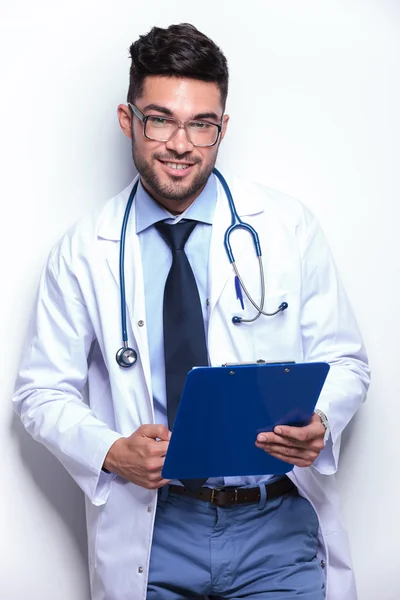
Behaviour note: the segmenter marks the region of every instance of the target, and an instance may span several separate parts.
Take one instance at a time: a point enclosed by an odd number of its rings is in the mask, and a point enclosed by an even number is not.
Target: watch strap
[[[326,443],[329,437],[330,432],[330,428],[328,419],[324,412],[319,409],[315,409],[315,411],[314,411],[319,417],[325,429],[324,442],[325,443]]]

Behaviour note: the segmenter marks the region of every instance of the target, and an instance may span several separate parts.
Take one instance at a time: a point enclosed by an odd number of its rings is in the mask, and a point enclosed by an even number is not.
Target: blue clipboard
[[[252,475],[281,474],[289,472],[294,466],[269,455],[255,446],[257,433],[271,431],[279,424],[298,426],[307,425],[310,421],[330,367],[326,362],[314,363],[257,364],[215,367],[198,367],[189,372],[184,387],[162,472],[165,479],[182,479]]]

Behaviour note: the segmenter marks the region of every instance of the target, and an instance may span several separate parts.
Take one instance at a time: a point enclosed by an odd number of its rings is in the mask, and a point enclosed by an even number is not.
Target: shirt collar
[[[191,205],[182,214],[175,216],[158,204],[148,193],[143,186],[140,180],[136,194],[135,202],[136,218],[136,233],[138,234],[160,221],[169,219],[176,223],[182,219],[190,219],[209,224],[211,225],[215,209],[217,197],[217,184],[215,175],[211,174],[204,189]]]

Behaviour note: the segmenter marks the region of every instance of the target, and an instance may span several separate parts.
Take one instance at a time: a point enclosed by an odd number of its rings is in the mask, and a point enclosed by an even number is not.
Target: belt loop
[[[167,498],[169,493],[169,485],[166,485],[159,489],[158,495],[158,499],[163,502],[166,501]]]
[[[265,484],[261,484],[259,487],[260,491],[260,497],[259,504],[257,508],[259,510],[263,510],[264,508],[266,503],[267,497],[266,485]]]

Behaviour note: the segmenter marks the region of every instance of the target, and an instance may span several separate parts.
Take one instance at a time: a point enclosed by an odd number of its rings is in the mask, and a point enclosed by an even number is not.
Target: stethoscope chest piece
[[[116,356],[116,360],[119,366],[123,368],[127,368],[131,367],[136,363],[137,359],[137,352],[133,349],[129,347],[122,347],[117,351]]]

